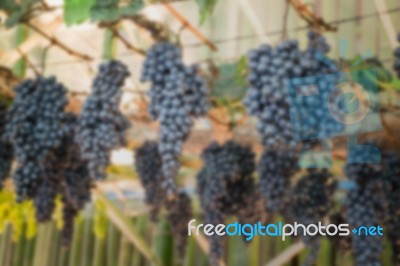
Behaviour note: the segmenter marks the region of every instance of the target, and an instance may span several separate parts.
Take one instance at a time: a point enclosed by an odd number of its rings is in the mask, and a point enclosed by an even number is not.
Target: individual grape
[[[163,187],[164,177],[162,171],[162,162],[161,157],[158,150],[158,144],[155,142],[146,141],[144,144],[135,151],[135,167],[138,173],[140,180],[142,184],[145,189],[145,202],[152,207],[151,216],[152,220],[155,221],[158,213],[164,202],[166,197],[165,193],[165,189]]]
[[[290,190],[291,178],[298,169],[297,161],[298,159],[298,153],[292,150],[286,150],[276,151],[270,150],[272,151],[265,151],[262,156],[259,163],[259,175],[260,181],[259,183],[262,195],[264,196],[266,205],[265,207],[267,212],[284,214],[288,208],[290,201]]]
[[[290,218],[295,221],[305,225],[318,224],[328,213],[333,204],[333,200],[332,197],[334,189],[334,184],[332,176],[327,169],[310,168],[307,172],[308,173],[299,179],[292,192]],[[310,249],[310,253],[302,265],[313,265],[318,255],[320,248],[320,240],[319,236],[304,236],[302,230],[299,234],[302,238],[306,245]]]
[[[5,130],[6,122],[6,115],[7,109],[6,105],[1,102],[0,103],[0,189],[3,185],[4,180],[8,177],[10,172],[13,159],[13,152],[12,145],[8,142],[2,139]]]
[[[118,108],[122,92],[121,87],[126,79],[129,75],[127,68],[121,63],[117,61],[111,61],[100,66],[99,71],[92,85],[92,91],[85,103],[82,111],[78,119],[77,141],[80,146],[82,158],[87,161],[90,175],[94,179],[101,179],[105,178],[105,169],[109,164],[109,158],[111,150],[125,145],[125,131],[129,128],[130,124],[129,120],[122,114]]]
[[[152,118],[160,121],[159,145],[159,149],[163,163],[163,173],[166,178],[164,185],[167,189],[168,193],[172,193],[176,192],[174,180],[179,169],[179,157],[181,153],[183,144],[190,132],[193,122],[193,118],[205,115],[210,106],[207,89],[204,81],[198,74],[198,70],[197,66],[186,66],[182,61],[182,57],[180,49],[171,43],[163,42],[158,42],[149,49],[147,56],[142,68],[141,81],[151,81],[151,86],[148,94],[150,98],[149,111]]]
[[[16,95],[12,104],[7,113],[7,124],[5,130],[5,139],[13,145],[13,148],[18,165],[16,170],[13,175],[14,182],[16,186],[17,198],[18,201],[34,197],[37,189],[41,181],[41,165],[52,150],[60,146],[63,136],[65,133],[62,122],[65,116],[64,109],[67,103],[66,94],[66,88],[55,80],[55,78],[48,78],[40,77],[35,80],[28,79],[24,81],[15,88]]]
[[[243,209],[248,209],[247,203],[256,201],[254,179],[252,175],[255,167],[255,156],[249,147],[242,146],[232,141],[229,141],[224,144],[220,145],[215,142],[211,144],[203,151],[202,156],[204,163],[203,167],[197,176],[197,186],[205,223],[214,224],[224,223],[227,215],[237,215],[244,221],[243,214],[248,213]],[[222,244],[223,238],[219,236],[212,236],[209,238],[210,244],[210,264],[217,265],[219,260],[223,255],[223,249]]]

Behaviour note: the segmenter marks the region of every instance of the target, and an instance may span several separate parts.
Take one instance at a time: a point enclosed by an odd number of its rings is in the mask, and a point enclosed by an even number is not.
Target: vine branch
[[[29,59],[26,54],[23,53],[20,48],[17,48],[17,49],[18,52],[21,56],[26,62],[33,71],[34,72],[36,76],[40,76],[41,74],[35,66]]]
[[[289,2],[294,8],[299,15],[310,25],[316,28],[321,29],[321,31],[336,31],[337,27],[330,24],[326,22],[320,17],[315,14],[309,7],[309,6],[303,3],[302,0],[288,0]]]
[[[179,20],[182,24],[182,26],[186,28],[192,32],[197,38],[211,49],[211,50],[216,51],[218,50],[214,43],[213,43],[209,40],[198,30],[184,17],[166,0],[163,0],[164,5],[173,16]]]
[[[114,27],[110,27],[110,29],[113,35],[119,40],[130,50],[131,50],[136,53],[145,56],[146,54],[146,52],[145,51],[141,49],[136,47],[129,42],[119,31],[119,30]]]
[[[48,40],[49,40],[51,44],[56,46],[68,53],[69,55],[74,56],[81,59],[85,61],[92,61],[93,59],[91,56],[78,52],[70,48],[57,39],[57,38],[50,36],[42,30],[31,23],[29,22],[25,22],[25,24],[36,32],[43,37]]]

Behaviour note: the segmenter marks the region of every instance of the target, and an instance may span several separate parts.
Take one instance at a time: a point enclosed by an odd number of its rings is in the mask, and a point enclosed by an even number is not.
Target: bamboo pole
[[[81,250],[82,250],[80,258],[80,265],[82,266],[86,266],[91,265],[92,255],[92,241],[93,243],[92,228],[93,222],[91,217],[89,216],[93,213],[91,211],[90,214],[86,216],[85,214],[83,229],[83,233],[82,246]]]
[[[397,47],[396,32],[395,28],[387,11],[387,7],[385,1],[383,0],[374,0],[375,5],[379,15],[379,17],[383,25],[387,35],[389,41],[392,48],[394,49]]]
[[[118,260],[118,253],[117,253],[119,241],[119,233],[117,229],[113,223],[109,223],[108,228],[106,245],[107,261],[107,266],[117,266]]]
[[[101,238],[95,237],[94,252],[93,257],[93,261],[92,266],[104,266],[105,264],[105,238]]]
[[[94,193],[97,197],[103,201],[106,207],[106,213],[110,219],[115,225],[124,235],[128,239],[132,242],[135,246],[148,260],[157,265],[160,265],[157,259],[154,255],[149,246],[138,233],[136,229],[128,218],[123,215],[121,211],[114,206],[113,203],[108,200],[100,190],[94,189]]]
[[[302,251],[305,247],[305,246],[303,242],[297,242],[285,250],[276,257],[273,260],[266,264],[266,266],[279,266],[283,265],[289,261],[295,256]]]
[[[83,222],[79,220],[79,216],[74,222],[73,238],[70,247],[69,262],[69,266],[75,266],[79,265],[79,261],[81,250],[82,244]]]

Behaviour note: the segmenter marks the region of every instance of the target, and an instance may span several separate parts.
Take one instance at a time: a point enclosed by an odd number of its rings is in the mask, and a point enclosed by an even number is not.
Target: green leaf
[[[15,2],[16,1],[10,0],[4,0],[0,1],[0,10],[2,10],[8,14],[12,13],[16,10],[20,8],[19,7]]]
[[[243,58],[238,61],[238,64],[224,64],[220,66],[219,71],[219,79],[215,82],[213,91],[212,92],[212,96],[218,98],[219,100],[236,101],[241,99],[245,96],[247,89],[246,73],[247,71],[247,64]]]
[[[101,21],[108,22],[113,21],[117,19],[119,15],[118,6],[118,0],[96,0],[94,5],[91,9],[91,19],[94,21]]]
[[[6,27],[11,27],[16,25],[23,21],[25,17],[29,14],[31,8],[35,3],[39,1],[40,0],[25,0],[21,1],[19,5],[15,2],[10,0],[4,0],[6,1],[1,0],[0,6],[0,10],[3,10],[7,13],[8,17],[5,22]]]
[[[115,21],[124,16],[130,16],[134,15],[140,11],[141,11],[144,6],[144,0],[132,0],[127,4],[123,6],[119,6],[119,0],[97,0],[91,11],[91,17],[93,21],[97,21],[110,22]]]
[[[394,89],[398,91],[400,91],[400,79],[393,79],[391,84]]]
[[[64,11],[64,20],[67,26],[82,23],[90,17],[90,13],[91,7],[95,4],[95,0],[65,0]]]
[[[127,6],[123,7],[120,8],[120,15],[123,16],[127,16],[134,15],[143,9],[145,5],[143,0],[132,0]]]
[[[199,7],[200,17],[200,24],[203,24],[208,17],[210,15],[211,15],[214,9],[217,2],[217,0],[196,0],[196,4],[197,3]]]

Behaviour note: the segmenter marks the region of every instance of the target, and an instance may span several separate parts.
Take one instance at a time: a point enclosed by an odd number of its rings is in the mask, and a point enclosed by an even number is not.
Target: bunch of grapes
[[[298,169],[297,163],[298,157],[297,153],[292,150],[270,151],[266,150],[263,154],[260,160],[258,169],[259,173],[261,193],[265,199],[265,207],[267,212],[274,212],[283,214],[288,209],[288,205],[290,202],[290,192],[289,188],[291,183],[290,179]]]
[[[135,168],[138,173],[140,180],[142,184],[145,189],[145,202],[152,207],[151,216],[152,220],[155,221],[158,213],[163,204],[166,197],[165,190],[162,185],[163,184],[164,176],[162,172],[162,162],[161,157],[158,150],[158,146],[157,142],[153,142],[147,141],[140,147],[135,151]]]
[[[332,197],[334,189],[334,184],[332,176],[327,169],[322,169],[313,168],[308,169],[308,173],[301,178],[295,186],[292,192],[291,205],[291,219],[305,225],[316,224],[321,221],[328,213],[333,203]],[[302,236],[303,239],[306,245],[310,248],[311,252],[303,264],[304,265],[313,265],[318,254],[320,245],[319,244],[319,237],[317,236],[312,237],[308,236]],[[302,235],[303,231],[299,234]]]
[[[237,215],[244,209],[250,208],[246,203],[251,202],[250,198],[254,197],[255,193],[255,188],[254,179],[252,176],[255,166],[255,156],[249,147],[242,146],[232,141],[229,141],[221,145],[214,142],[207,147],[203,152],[202,156],[204,165],[197,177],[198,189],[201,205],[204,215],[204,222],[216,225],[224,222],[227,215]],[[222,238],[218,236],[210,236],[210,263],[217,266],[218,260],[223,256]]]
[[[66,113],[63,125],[65,132],[61,145],[55,149],[54,148],[40,165],[40,174],[42,181],[39,185],[37,194],[34,199],[36,210],[36,217],[39,222],[45,222],[51,219],[55,206],[55,202],[57,195],[61,195],[63,203],[64,222],[63,233],[63,243],[68,244],[72,236],[73,230],[73,220],[79,210],[83,209],[86,203],[90,200],[92,180],[89,175],[86,161],[82,159],[79,146],[75,139],[77,127],[77,116],[71,113]]]
[[[385,152],[383,155],[383,171],[382,175],[384,184],[384,193],[387,205],[384,222],[386,226],[388,237],[392,245],[393,251],[393,265],[400,265],[400,213],[398,209],[400,202],[400,154],[393,152]]]
[[[395,60],[393,67],[395,71],[396,72],[398,77],[400,78],[400,46],[396,48],[394,52]],[[397,35],[397,40],[400,44],[400,31]]]
[[[382,165],[378,164],[352,163],[347,163],[344,170],[348,178],[356,183],[356,187],[348,192],[345,202],[347,222],[354,228],[358,228],[362,226],[367,227],[381,225],[383,221],[385,210],[387,209],[384,191],[384,183],[382,177]],[[379,236],[372,237],[363,235],[358,235],[354,234],[352,237],[352,248],[357,265],[381,265],[380,260],[381,254],[383,250],[383,239]],[[365,156],[373,156],[368,152],[364,152],[361,150],[354,150],[350,155],[352,160],[359,162],[365,162]]]
[[[207,113],[210,105],[207,95],[207,88],[204,81],[198,74],[197,66],[186,66],[182,61],[182,56],[179,48],[170,43],[164,42],[160,42],[153,45],[149,50],[145,61],[143,65],[141,79],[143,81],[151,81],[151,86],[149,92],[150,101],[149,112],[152,118],[160,121],[159,145],[159,149],[163,163],[163,172],[166,179],[164,185],[169,193],[175,190],[173,178],[174,179],[179,168],[178,158],[182,150],[182,145],[189,135],[193,122],[193,118],[201,116]]]
[[[119,109],[119,105],[122,93],[121,88],[125,80],[129,75],[127,68],[121,63],[117,61],[111,61],[100,66],[99,71],[92,85],[92,93],[88,96],[78,120],[77,140],[81,149],[82,158],[87,161],[90,175],[94,179],[101,179],[105,178],[105,169],[109,163],[109,158],[111,150],[125,145],[125,132],[130,126],[129,120],[123,115]]]
[[[166,189],[163,185],[165,181],[165,177],[162,168],[162,164],[163,164],[159,150],[159,146],[157,142],[147,141],[135,151],[135,167],[138,173],[141,182],[145,190],[145,202],[152,207],[151,214],[151,220],[156,221],[159,210],[165,207],[167,214],[167,218],[171,225],[175,241],[175,246],[180,258],[184,257],[187,235],[187,225],[192,216],[191,201],[190,197],[185,192],[178,192],[172,197],[168,197]]]
[[[183,192],[179,192],[175,198],[166,201],[167,217],[168,221],[172,226],[172,232],[174,239],[175,247],[177,251],[180,258],[184,258],[186,243],[187,243],[188,227],[187,229],[188,222],[192,219],[193,215],[191,205],[191,199],[187,194]]]
[[[320,87],[321,91],[330,90],[334,87],[335,81],[332,77],[328,78],[327,74],[337,71],[336,66],[332,61],[322,55],[319,46],[312,45],[305,51],[301,51],[298,46],[298,42],[294,40],[288,40],[282,42],[275,47],[267,45],[263,45],[259,48],[250,52],[248,56],[249,72],[248,80],[250,85],[247,96],[244,101],[250,115],[258,117],[258,129],[264,146],[276,149],[283,146],[291,148],[296,147],[297,142],[293,137],[290,119],[290,115],[301,115],[299,114],[290,114],[289,109],[288,93],[285,87],[289,86],[295,88],[302,85],[314,85]],[[317,109],[307,113],[309,116],[314,114],[315,119],[310,118],[305,121],[316,124],[306,125],[300,124],[295,126],[300,128],[304,126],[315,128],[321,126],[320,117],[327,116],[328,112],[327,107],[323,108],[319,105]],[[289,104],[297,104],[299,111],[308,111],[308,107],[304,110],[304,106],[310,105],[312,108],[327,96],[319,94],[319,96],[307,97],[298,97],[299,102],[292,102]],[[303,84],[308,76],[310,79],[307,84]],[[334,122],[331,126],[337,126]]]
[[[8,111],[8,118],[5,133],[5,139],[12,144],[18,166],[13,176],[17,194],[17,200],[21,200],[34,197],[40,181],[41,164],[46,158],[52,150],[60,146],[65,132],[62,124],[65,116],[64,108],[67,103],[66,94],[66,88],[55,80],[55,78],[48,78],[40,77],[35,80],[25,80],[15,88],[16,95],[12,104]]]
[[[3,134],[4,134],[6,122],[6,115],[7,109],[6,105],[1,102],[0,103],[0,189],[3,185],[4,180],[8,177],[10,172],[13,159],[13,152],[12,145],[8,142],[2,139]]]
[[[380,206],[380,202],[376,202],[377,194],[381,194],[382,192],[375,182],[371,181],[365,184],[359,185],[348,192],[345,204],[347,210],[346,215],[347,221],[351,227],[356,228],[363,226],[367,227],[380,225],[380,220],[378,210],[378,206]],[[382,237],[377,235],[373,237],[364,235],[354,235],[352,237],[352,248],[355,259],[355,265],[381,265],[380,261],[383,248],[383,241]]]

